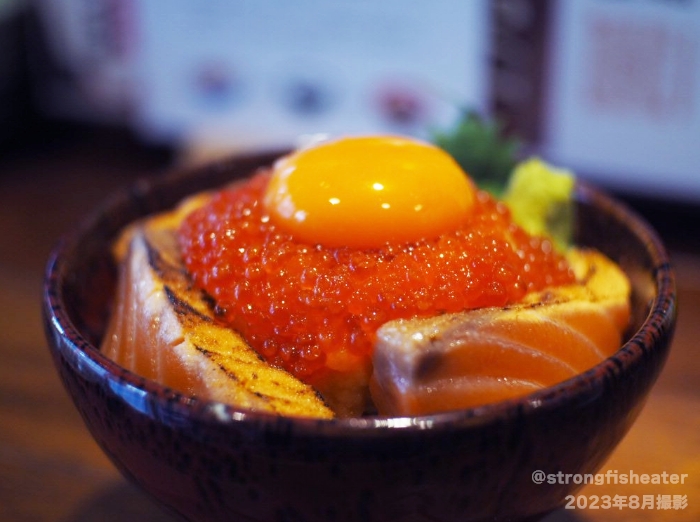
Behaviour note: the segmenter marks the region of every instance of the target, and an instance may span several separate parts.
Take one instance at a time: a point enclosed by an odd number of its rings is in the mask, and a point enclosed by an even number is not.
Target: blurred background
[[[0,355],[6,363],[0,366],[0,520],[169,520],[118,476],[90,439],[57,380],[44,345],[38,308],[43,267],[54,241],[111,192],[135,180],[247,149],[292,146],[305,135],[381,132],[428,137],[454,128],[465,110],[501,121],[504,133],[522,140],[523,150],[569,168],[627,201],[656,226],[672,251],[678,271],[682,308],[675,351],[655,395],[613,462],[640,472],[687,472],[700,481],[700,357],[695,356],[700,308],[700,170],[700,0],[439,0],[408,2],[400,0],[269,0],[264,2],[216,0],[0,0]],[[696,491],[684,513],[673,513],[670,520],[699,520],[700,498]],[[562,520],[608,520],[591,513],[568,513]],[[662,520],[660,513],[640,514],[636,520]]]
[[[541,155],[621,192],[692,202],[700,201],[700,178],[694,170],[700,159],[700,3],[694,0],[460,1],[415,2],[409,9],[401,0],[361,1],[246,2],[174,0],[0,0],[0,137],[6,145],[22,133],[31,135],[39,130],[28,122],[34,118],[126,129],[145,145],[171,148],[178,153],[229,153],[232,149],[293,144],[300,134],[317,133],[395,132],[418,135],[450,127],[462,108],[497,117]]]

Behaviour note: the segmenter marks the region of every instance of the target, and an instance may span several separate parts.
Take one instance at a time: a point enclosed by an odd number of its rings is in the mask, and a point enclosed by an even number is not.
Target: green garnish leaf
[[[464,115],[450,131],[436,131],[432,138],[434,144],[448,152],[468,174],[480,188],[488,191],[497,197],[501,196],[511,173],[517,162],[517,154],[521,144],[517,139],[504,137],[501,125],[496,121],[487,121],[473,111],[465,111]]]

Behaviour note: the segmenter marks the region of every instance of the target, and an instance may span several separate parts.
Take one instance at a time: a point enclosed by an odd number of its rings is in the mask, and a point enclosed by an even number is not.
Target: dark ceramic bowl
[[[122,473],[171,510],[192,521],[456,521],[536,519],[560,506],[565,496],[581,486],[574,484],[534,484],[532,472],[594,474],[627,432],[639,412],[667,357],[676,318],[674,278],[664,248],[651,228],[623,206],[590,187],[578,187],[578,244],[595,246],[619,262],[633,282],[633,327],[618,353],[586,373],[526,397],[479,408],[413,418],[365,418],[325,421],[289,418],[249,412],[183,395],[130,373],[104,357],[96,347],[103,333],[116,272],[109,254],[109,244],[124,225],[141,216],[171,207],[187,194],[246,176],[259,167],[271,164],[277,153],[237,157],[202,169],[141,183],[112,199],[53,251],[47,269],[43,300],[46,335],[60,377],[95,439]]]

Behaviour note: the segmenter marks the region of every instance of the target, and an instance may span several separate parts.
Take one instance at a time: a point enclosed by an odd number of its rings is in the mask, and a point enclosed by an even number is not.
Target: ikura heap
[[[345,139],[302,150],[280,160],[271,171],[259,174],[245,185],[217,193],[209,203],[188,216],[178,231],[185,264],[196,282],[214,298],[225,322],[240,333],[268,361],[314,385],[328,380],[328,373],[369,374],[376,329],[392,319],[426,316],[518,302],[527,292],[572,282],[574,277],[562,255],[554,251],[549,241],[531,237],[511,221],[507,207],[476,188],[450,156],[433,145],[397,137],[362,137]]]

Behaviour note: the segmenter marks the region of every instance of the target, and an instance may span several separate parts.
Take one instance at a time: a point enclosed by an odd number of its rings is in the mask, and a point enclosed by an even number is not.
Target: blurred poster
[[[417,135],[452,122],[462,107],[486,110],[488,90],[489,1],[428,0],[408,4],[402,0],[268,0],[263,2],[218,0],[38,0],[36,4],[43,22],[48,59],[41,74],[42,99],[48,110],[56,115],[130,125],[148,140],[176,144],[192,142],[230,147],[290,145],[299,135],[325,133],[398,132]]]
[[[140,80],[135,92],[135,125],[149,138],[206,141],[232,141],[240,146],[288,144],[300,134],[325,133],[399,132],[418,135],[453,120],[461,107],[485,108],[487,92],[488,3],[484,0],[465,2],[458,0],[421,1],[408,4],[401,0],[369,0],[232,2],[225,0],[144,0],[133,4],[139,47],[135,57],[135,76]]]
[[[540,146],[549,159],[571,167],[602,184],[628,192],[697,201],[700,196],[700,2],[696,0],[565,0],[552,3],[548,83]]]

